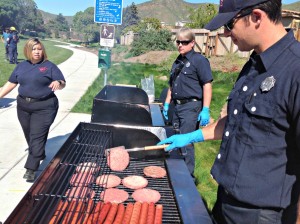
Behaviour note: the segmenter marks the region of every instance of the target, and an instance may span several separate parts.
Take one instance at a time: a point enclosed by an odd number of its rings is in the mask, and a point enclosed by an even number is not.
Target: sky
[[[35,1],[37,5],[38,9],[54,14],[58,15],[60,13],[65,16],[74,16],[77,12],[82,11],[89,7],[93,7],[95,4],[95,0],[35,0]],[[136,4],[144,3],[150,0],[123,0],[123,7],[129,6],[133,2]],[[186,2],[193,3],[212,3],[219,4],[219,0],[185,0]],[[284,4],[288,4],[293,3],[298,1],[300,0],[283,0],[282,3]]]

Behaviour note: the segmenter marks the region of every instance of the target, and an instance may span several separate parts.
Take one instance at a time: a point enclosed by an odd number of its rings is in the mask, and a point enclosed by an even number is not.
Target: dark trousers
[[[5,59],[8,60],[9,60],[9,53],[8,46],[9,45],[5,44]]]
[[[226,192],[220,185],[218,191],[217,202],[216,202],[212,212],[213,214],[213,220],[215,224],[238,224],[242,223],[249,224],[294,224],[295,222],[291,215],[285,216],[286,210],[279,208],[261,208],[241,202],[237,200]]]
[[[28,155],[27,160],[24,167],[27,169],[37,170],[40,164],[40,161],[45,158],[45,147],[50,127],[54,120],[56,116],[58,109],[58,100],[56,96],[53,97],[46,100],[35,102],[28,102],[24,99],[18,96],[17,101],[17,112],[18,118],[24,133],[28,146]]]
[[[9,59],[10,63],[12,63],[16,64],[17,62],[18,53],[17,52],[17,46],[10,46],[8,47],[9,55]]]
[[[198,101],[194,102],[190,102],[183,104],[180,105],[176,104],[174,110],[173,118],[172,122],[174,129],[178,128],[180,133],[183,134],[188,133],[194,131],[198,128],[198,116],[202,108],[202,101]],[[192,176],[194,176],[195,159],[195,155],[194,148],[193,146],[182,147],[181,150],[182,154],[184,155],[184,159],[187,166]]]

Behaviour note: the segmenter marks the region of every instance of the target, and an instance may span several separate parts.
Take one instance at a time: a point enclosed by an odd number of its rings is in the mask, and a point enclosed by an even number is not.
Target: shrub
[[[165,29],[160,29],[162,30],[143,30],[138,33],[139,34],[137,39],[132,43],[130,53],[134,56],[138,56],[147,52],[157,50],[172,50],[176,49],[171,38],[172,36],[171,32]]]

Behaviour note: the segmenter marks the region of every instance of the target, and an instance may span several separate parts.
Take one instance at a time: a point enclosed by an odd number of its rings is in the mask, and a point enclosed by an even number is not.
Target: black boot
[[[25,180],[26,178],[28,182],[30,182],[34,181],[35,177],[35,171],[28,169],[27,169],[23,177]]]

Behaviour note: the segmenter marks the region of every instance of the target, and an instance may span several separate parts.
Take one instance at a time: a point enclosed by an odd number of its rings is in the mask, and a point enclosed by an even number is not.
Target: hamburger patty
[[[109,188],[102,192],[101,191],[100,198],[105,202],[118,203],[122,203],[127,200],[129,196],[127,192],[123,190],[115,188]]]
[[[129,163],[129,155],[124,146],[118,146],[120,147],[111,148],[108,155],[107,156],[107,163],[111,170],[116,171],[124,171],[127,167]]]
[[[144,189],[139,189],[134,191],[132,195],[135,201],[141,202],[145,202],[152,203],[150,202],[157,203],[159,201],[161,196],[159,192],[155,190],[147,188],[142,188]]]
[[[122,180],[122,184],[126,187],[132,189],[140,189],[146,187],[148,184],[148,180],[141,176],[133,175],[132,176],[128,176],[126,177]]]
[[[86,186],[90,184],[93,180],[93,176],[94,177],[91,172],[78,172],[80,173],[76,173],[72,175],[70,182],[71,185],[76,186]]]
[[[157,166],[149,166],[145,167],[143,171],[146,176],[154,178],[162,178],[166,176],[166,170],[164,168]]]
[[[93,198],[95,196],[95,192],[91,188],[85,187],[73,187],[69,189],[68,189],[65,194],[68,198],[88,198],[86,197],[90,198]]]
[[[80,163],[76,168],[76,172],[89,172],[93,173],[98,171],[100,170],[100,166],[99,166],[94,162],[83,162],[85,163]]]
[[[103,187],[108,188],[116,187],[116,186],[120,185],[121,181],[121,177],[120,179],[118,176],[111,174],[107,175],[104,175],[98,176],[96,180],[96,184]]]

